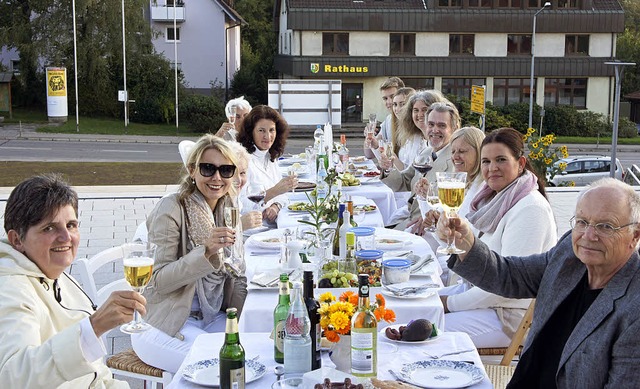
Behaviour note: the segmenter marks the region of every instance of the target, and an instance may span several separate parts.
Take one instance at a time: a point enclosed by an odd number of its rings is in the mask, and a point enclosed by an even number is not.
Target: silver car
[[[552,186],[556,186],[573,181],[576,186],[585,186],[600,178],[609,177],[610,173],[610,168],[611,158],[604,156],[589,155],[587,156],[575,156],[559,160],[553,165],[557,165],[562,162],[567,164],[566,169],[562,172],[556,175],[551,181]],[[616,158],[616,163],[615,178],[622,180],[624,172],[624,170],[619,160]]]

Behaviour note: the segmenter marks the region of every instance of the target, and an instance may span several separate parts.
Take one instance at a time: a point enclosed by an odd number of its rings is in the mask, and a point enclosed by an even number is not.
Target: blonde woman
[[[147,320],[154,328],[143,333],[132,335],[132,345],[137,355],[147,364],[175,373],[198,335],[203,333],[223,331],[225,322],[224,310],[228,307],[236,307],[240,313],[247,295],[244,258],[231,249],[241,237],[241,230],[226,227],[224,223],[224,209],[238,195],[234,183],[237,172],[236,157],[227,141],[219,137],[208,134],[198,140],[188,155],[186,166],[178,192],[163,197],[148,217],[147,224],[149,241],[157,245],[156,260],[151,281],[144,294],[147,300]]]

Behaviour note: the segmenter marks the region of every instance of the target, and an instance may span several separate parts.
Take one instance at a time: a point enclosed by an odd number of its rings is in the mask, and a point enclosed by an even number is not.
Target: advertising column
[[[66,122],[68,115],[67,87],[66,68],[50,67],[46,69],[47,97],[47,113],[50,122]]]

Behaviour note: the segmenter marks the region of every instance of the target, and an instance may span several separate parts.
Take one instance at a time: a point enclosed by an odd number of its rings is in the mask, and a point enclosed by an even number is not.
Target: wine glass
[[[355,206],[353,209],[354,214],[353,217],[354,221],[356,222],[358,226],[362,226],[363,221],[364,222],[366,215],[366,210],[364,209],[364,205],[360,206]]]
[[[237,109],[236,105],[231,107],[229,107],[229,111],[228,122],[233,125],[235,125]]]
[[[261,210],[264,204],[264,199],[266,195],[266,191],[264,185],[255,182],[249,184],[247,190],[247,198],[255,204],[254,209],[257,210]]]
[[[224,222],[227,227],[237,231],[237,227],[239,223],[240,219],[240,212],[238,207],[231,204],[227,204],[224,209]],[[233,245],[231,248],[232,251],[230,257],[233,257],[233,252],[235,248]]]
[[[465,192],[465,184],[467,176],[466,172],[436,172],[439,198],[444,209],[448,211],[448,216],[450,220],[450,228],[454,227],[453,223],[454,219],[458,217],[456,213],[463,201]],[[437,250],[438,253],[445,254],[461,254],[466,251],[455,247],[455,234],[448,243],[446,247],[441,246]]]
[[[421,173],[424,177],[433,167],[433,159],[429,153],[420,153],[414,158],[413,165],[414,169]]]
[[[437,183],[433,182],[428,184],[426,195],[425,197],[420,196],[416,196],[420,209],[422,216],[424,217],[426,213],[432,210],[437,210],[442,208],[438,194]],[[425,228],[426,231],[431,232],[436,232],[436,224],[434,224],[429,227]]]
[[[136,292],[141,293],[150,281],[153,269],[156,246],[154,243],[129,243],[122,246],[124,255],[123,262],[125,279]],[[142,319],[138,311],[134,309],[134,320],[121,326],[120,330],[125,333],[131,334],[143,332],[148,330],[152,327]]]

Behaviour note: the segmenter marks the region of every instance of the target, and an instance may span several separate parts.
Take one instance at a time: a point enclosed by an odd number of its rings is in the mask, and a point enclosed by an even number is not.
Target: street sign
[[[483,115],[485,114],[485,86],[477,86],[473,85],[471,93],[471,111]]]

